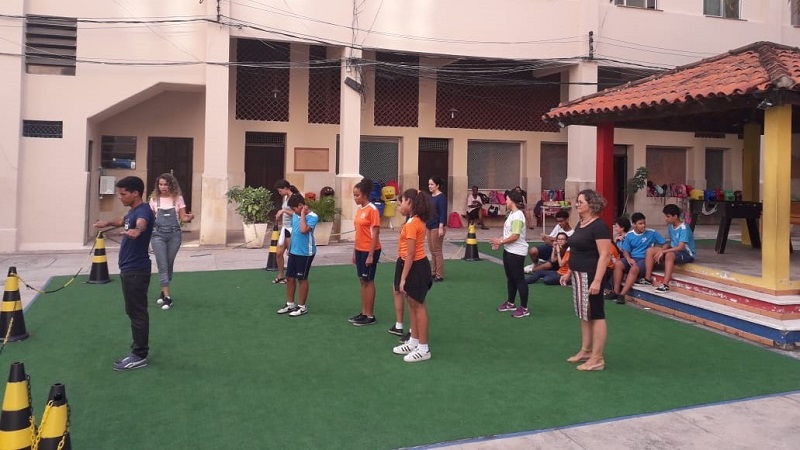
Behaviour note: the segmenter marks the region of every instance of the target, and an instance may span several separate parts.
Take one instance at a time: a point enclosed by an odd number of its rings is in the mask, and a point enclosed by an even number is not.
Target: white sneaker
[[[533,272],[534,265],[532,264],[531,264],[524,267],[524,273],[529,274]]]
[[[430,359],[431,357],[431,351],[424,352],[420,351],[417,347],[411,352],[404,356],[403,360],[406,362],[418,362]]]
[[[299,309],[297,305],[291,305],[287,304],[282,308],[278,310],[277,309],[277,314],[282,314],[291,313]]]
[[[407,355],[411,353],[416,350],[417,346],[418,345],[413,345],[406,343],[402,344],[393,348],[393,352],[394,354],[403,355]]]
[[[306,306],[304,305],[300,305],[297,309],[289,313],[290,316],[295,317],[306,314],[308,311]]]

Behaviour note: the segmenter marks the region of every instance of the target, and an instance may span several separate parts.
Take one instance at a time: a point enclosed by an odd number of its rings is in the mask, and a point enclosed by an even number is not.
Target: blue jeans
[[[182,238],[180,229],[178,228],[174,231],[158,231],[158,227],[153,233],[151,239],[151,244],[157,265],[159,282],[161,287],[168,287],[172,278],[174,263],[177,253],[180,247]]]
[[[557,271],[547,270],[539,270],[533,272],[527,276],[525,280],[527,284],[531,284],[536,283],[539,279],[543,280],[543,283],[547,285],[559,285],[561,276]]]
[[[147,300],[147,294],[150,282],[151,274],[149,272],[124,272],[120,274],[121,281],[126,313],[130,319],[132,338],[132,342],[131,349],[133,354],[145,358],[148,356],[149,348],[149,318]]]

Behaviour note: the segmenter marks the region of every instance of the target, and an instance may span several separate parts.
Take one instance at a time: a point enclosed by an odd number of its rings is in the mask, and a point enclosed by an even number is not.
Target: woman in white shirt
[[[526,223],[525,216],[520,207],[523,203],[523,198],[520,192],[511,190],[506,197],[506,207],[509,213],[504,224],[503,238],[494,238],[490,240],[493,249],[498,249],[500,245],[504,245],[503,261],[507,282],[508,295],[506,301],[496,309],[501,312],[514,311],[511,317],[522,318],[530,315],[528,308],[528,285],[525,279],[524,265],[528,250],[528,245],[526,239]],[[520,297],[520,306],[516,307],[515,298],[518,292]]]

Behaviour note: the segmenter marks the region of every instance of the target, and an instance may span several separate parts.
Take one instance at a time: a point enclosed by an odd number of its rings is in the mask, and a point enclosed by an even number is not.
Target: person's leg
[[[503,253],[503,266],[507,281],[507,296],[506,303],[508,304],[515,305],[516,296],[517,290],[516,284],[510,271],[511,267],[510,257],[510,253],[504,250]]]
[[[298,302],[300,306],[305,306],[307,300],[309,289],[309,283],[308,279],[298,280],[299,286],[299,302]]]
[[[628,270],[628,274],[624,285],[619,293],[619,295],[623,297],[629,292],[633,285],[639,277],[640,272],[637,264],[633,264]]]
[[[167,238],[165,235],[159,232],[153,232],[151,239],[151,245],[156,262],[158,273],[158,278],[162,293],[161,299],[164,297],[165,288],[168,295],[169,277],[169,264]]]
[[[428,250],[431,255],[431,278],[436,277],[437,261],[434,254],[435,241],[434,243],[434,233],[438,233],[435,229],[433,230],[427,230],[426,234],[426,238],[428,246]]]
[[[560,281],[561,275],[556,271],[545,271],[544,275],[542,279],[545,285],[560,285]]]
[[[432,257],[431,259],[436,261],[433,271],[437,280],[440,280],[444,278],[444,261],[443,250],[444,234],[439,235],[438,230],[434,229],[429,232],[432,237],[433,246],[431,248]]]
[[[660,247],[649,247],[646,253],[645,260],[645,271],[644,278],[648,280],[652,280],[653,271],[655,267],[655,262],[654,258],[656,254],[660,249]]]
[[[614,265],[613,276],[613,282],[612,293],[619,294],[621,289],[622,280],[624,275],[625,269],[625,265],[621,260],[617,260]]]
[[[592,348],[591,357],[583,364],[577,367],[578,370],[588,371],[604,369],[604,356],[603,358],[604,349],[607,338],[607,326],[605,318],[598,320],[593,320],[589,322],[590,326],[590,331],[592,338]]]
[[[374,307],[376,292],[375,284],[373,280],[366,281],[361,279],[361,290],[362,310],[362,314],[368,317],[374,317]]]
[[[675,264],[675,252],[664,253],[664,269],[665,273],[663,283],[665,285],[669,285],[671,280]]]
[[[411,330],[412,336],[416,338],[420,344],[428,345],[428,325],[429,327],[427,309],[425,303],[421,303],[409,297],[409,311],[412,318],[412,326]]]
[[[592,338],[593,338],[592,331],[589,321],[585,320],[580,320],[581,324],[581,348],[579,352],[567,359],[567,362],[574,363],[582,362],[588,360],[592,354],[593,345]]]
[[[529,292],[528,285],[525,280],[524,268],[525,256],[513,254],[509,254],[509,272],[514,285],[515,290],[519,293],[520,299],[520,307],[524,309],[528,309],[528,302]]]
[[[150,282],[151,273],[124,273],[120,275],[122,283],[122,288],[126,314],[127,314],[130,320],[132,337],[133,342],[131,347],[132,353],[142,358],[147,358],[149,351],[149,316],[147,306],[147,293]]]
[[[170,233],[167,243],[167,258],[168,266],[167,270],[168,280],[166,287],[162,285],[162,292],[166,297],[170,297],[169,286],[173,277],[175,259],[180,248],[182,240],[181,230],[176,232]]]
[[[537,282],[539,280],[544,278],[545,276],[545,272],[547,271],[538,270],[532,272],[526,276],[525,280],[527,284],[533,284]]]
[[[533,264],[534,265],[538,264],[539,256],[538,247],[531,247],[529,251],[529,255]]]
[[[290,275],[287,278],[286,288],[287,292],[287,303],[294,303],[294,301],[296,290],[296,278]]]

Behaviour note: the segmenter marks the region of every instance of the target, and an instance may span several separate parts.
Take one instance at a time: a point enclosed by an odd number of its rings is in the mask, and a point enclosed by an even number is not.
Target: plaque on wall
[[[294,171],[316,171],[325,172],[329,171],[329,148],[300,148],[296,147],[294,150]]]

